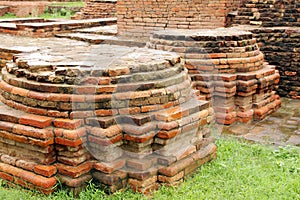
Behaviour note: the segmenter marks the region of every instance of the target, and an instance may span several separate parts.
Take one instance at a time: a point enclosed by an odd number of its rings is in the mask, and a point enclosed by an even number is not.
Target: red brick
[[[172,129],[180,127],[179,126],[179,125],[177,121],[173,121],[171,122],[158,122],[158,129],[168,130],[166,131],[168,131]]]
[[[121,182],[121,180],[125,179],[127,175],[127,173],[122,171],[116,171],[110,174],[103,173],[99,172],[94,172],[93,175],[94,178],[101,181],[103,183],[110,186],[113,185],[117,184],[117,183]]]
[[[5,91],[9,93],[11,93],[11,92],[14,87],[8,84],[2,80],[0,83],[0,88]]]
[[[136,142],[139,143],[143,143],[150,140],[151,139],[155,136],[155,132],[153,131],[146,134],[142,135],[132,135],[124,134],[124,139],[130,141]]]
[[[79,128],[82,124],[82,120],[80,119],[55,119],[54,122],[54,126],[56,127],[68,129],[75,129]]]
[[[166,131],[162,130],[158,131],[157,136],[158,137],[164,139],[170,139],[174,137],[180,133],[181,131],[178,129],[172,129],[174,130]]]
[[[58,177],[61,183],[62,183],[70,187],[75,188],[81,188],[79,187],[83,186],[92,179],[92,176],[88,174],[87,175],[83,175],[77,178],[73,178],[59,174]]]
[[[20,168],[24,169],[28,171],[33,171],[34,169],[34,165],[35,167],[36,163],[28,161],[22,160],[17,160],[16,162],[16,166]]]
[[[12,182],[14,179],[14,177],[6,173],[0,172],[0,178],[4,180]]]
[[[88,141],[91,142],[98,143],[96,144],[107,146],[118,142],[122,140],[123,136],[121,135],[117,135],[113,137],[108,139],[109,138],[103,138],[97,137],[90,135],[88,137]]]
[[[121,159],[108,163],[100,162],[98,162],[94,163],[93,168],[97,170],[105,173],[111,173],[125,166],[126,162],[125,160]]]
[[[62,112],[54,110],[48,110],[47,115],[50,117],[63,118],[67,118],[69,115],[67,111],[66,112]]]
[[[182,171],[172,177],[169,177],[160,175],[158,176],[158,180],[163,183],[172,183],[177,181],[183,178],[184,176],[184,172]]]
[[[53,138],[54,137],[54,133],[53,133],[52,129],[48,128],[43,129],[39,129],[32,127],[22,125],[18,124],[16,125],[15,125],[13,129],[13,133],[16,133],[22,135],[36,138],[45,139]]]
[[[7,173],[20,178],[36,186],[43,188],[50,188],[54,187],[57,182],[56,178],[54,177],[50,178],[46,178],[42,176],[36,175],[34,173],[23,170],[3,163],[0,163],[0,171]]]
[[[85,127],[81,127],[81,128],[74,130],[63,130],[63,137],[67,139],[74,140],[80,139],[84,136],[86,135],[86,129]]]
[[[70,100],[71,102],[84,103],[86,99],[86,95],[77,95],[73,94],[72,96],[71,94]]]
[[[18,95],[23,97],[27,97],[27,96],[29,92],[30,91],[22,88],[14,87],[13,88],[11,92],[13,94]]]
[[[110,138],[114,136],[118,135],[122,133],[122,130],[120,126],[118,125],[114,125],[112,126],[111,126],[105,129],[96,127],[92,127],[89,131],[92,135],[104,138]]]
[[[145,157],[147,158],[139,159],[128,159],[127,162],[127,166],[136,170],[143,171],[149,169],[154,163],[155,165],[155,159],[150,157]]]
[[[39,100],[44,101],[47,99],[48,93],[41,93],[37,92],[31,91],[28,93],[28,98]]]
[[[46,109],[42,109],[38,108],[28,107],[27,112],[32,114],[39,115],[47,115],[48,111]]]
[[[61,164],[57,164],[57,168],[60,174],[66,175],[71,177],[73,178],[77,178],[81,176],[82,175],[89,173],[92,168],[93,164],[94,163],[88,162],[86,162],[78,166],[69,166]]]
[[[106,85],[110,84],[110,78],[108,77],[100,77],[98,83],[100,85]]]
[[[145,180],[141,180],[133,179],[129,178],[128,181],[129,184],[131,188],[135,191],[139,188],[144,188],[148,186],[154,184],[152,183],[156,183],[157,179],[157,176],[152,176],[154,177],[151,177]]]
[[[21,124],[28,125],[40,128],[44,128],[50,126],[52,121],[52,120],[53,119],[48,117],[35,115],[29,114],[26,115],[20,118],[19,123]]]
[[[143,126],[138,126],[134,124],[122,124],[122,128],[125,134],[126,133],[132,135],[132,134],[135,135],[140,135],[147,134],[147,133],[156,129],[156,123],[152,122],[148,122],[148,123],[141,125]]]
[[[69,102],[71,99],[72,95],[70,94],[58,94],[52,93],[48,95],[47,98],[48,101],[52,101],[63,102]]]
[[[36,165],[34,168],[34,172],[43,176],[50,177],[56,174],[57,170],[55,166],[50,166],[40,165]]]
[[[94,86],[79,86],[75,87],[75,93],[80,94],[95,94],[96,92],[96,87]]]
[[[124,115],[131,114],[129,115],[138,114],[141,112],[141,108],[139,107],[131,107],[127,108],[122,108],[118,109],[120,115]]]
[[[100,116],[102,117],[115,115],[119,112],[117,110],[113,109],[106,110],[102,109],[98,109],[100,110],[96,110],[94,111],[96,116]]]
[[[60,144],[66,146],[76,147],[82,144],[84,142],[80,139],[76,140],[70,140],[63,138],[57,138],[59,137],[55,138],[55,142],[58,144]]]
[[[116,86],[99,86],[97,89],[97,93],[101,94],[110,93],[114,93],[116,89]]]
[[[22,143],[28,143],[28,138],[24,136],[20,136],[15,134],[11,134],[11,133],[5,131],[1,131],[1,137],[15,141]]]

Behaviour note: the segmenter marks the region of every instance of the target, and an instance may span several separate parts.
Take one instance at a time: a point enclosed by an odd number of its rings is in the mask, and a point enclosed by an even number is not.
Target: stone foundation
[[[62,45],[59,50],[43,49],[30,53],[22,53],[14,56],[12,61],[2,71],[2,79],[0,83],[1,99],[0,128],[0,177],[10,183],[41,191],[47,194],[53,192],[58,180],[76,193],[92,178],[112,192],[125,187],[127,183],[135,191],[147,193],[156,188],[161,184],[174,185],[178,184],[189,174],[216,156],[216,146],[207,126],[214,118],[214,112],[209,102],[200,100],[195,91],[190,88],[191,82],[183,63],[176,54],[154,50],[102,45],[80,49],[80,46],[74,49],[79,52],[89,51],[89,55],[79,60],[77,53],[70,54]]]
[[[193,87],[199,90],[201,94],[206,96],[206,98],[214,103],[214,108],[216,112],[216,121],[223,124],[233,124],[235,121],[246,122],[253,120],[260,120],[266,117],[270,113],[275,111],[280,105],[279,97],[275,95],[275,87],[279,81],[279,74],[275,67],[265,63],[263,54],[258,48],[256,40],[250,32],[243,31],[238,29],[223,29],[205,30],[168,30],[155,32],[148,45],[148,47],[161,50],[176,52],[185,59],[185,66],[188,70],[193,82]]]
[[[83,20],[67,20],[63,21],[49,20],[45,20],[41,18],[19,18],[15,19],[6,19],[0,20],[0,33],[12,34],[13,35],[33,37],[35,38],[52,37],[57,34],[62,33],[70,32],[73,30],[83,28],[88,28],[90,27],[112,25],[116,23],[116,18],[89,19]]]

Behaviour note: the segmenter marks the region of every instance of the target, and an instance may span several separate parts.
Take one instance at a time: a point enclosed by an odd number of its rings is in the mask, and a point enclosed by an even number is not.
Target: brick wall
[[[260,44],[261,50],[265,55],[265,59],[271,64],[276,65],[279,71],[281,76],[279,84],[277,91],[281,96],[285,96],[295,98],[300,98],[300,60],[300,43],[299,45],[300,37],[300,28],[284,27],[286,28],[256,28],[251,30],[254,34]]]
[[[21,17],[36,16],[43,14],[45,10],[47,5],[49,5],[49,2],[43,1],[36,2],[38,1],[32,2],[15,2],[5,1],[1,1],[0,4],[0,6],[9,6],[9,11],[7,11],[14,14],[18,17]]]
[[[81,9],[82,10],[73,17],[73,18],[78,19],[84,19],[101,18],[105,18],[116,17],[116,6],[117,0],[85,0],[85,7]]]
[[[120,35],[127,36],[144,38],[145,39],[149,37],[154,30],[159,29],[171,28],[186,29],[213,28],[220,27],[224,27],[226,23],[226,17],[229,12],[236,9],[239,5],[239,0],[212,0],[214,1],[205,0],[201,1],[197,0],[127,0],[118,0],[117,6],[118,16],[118,31]]]
[[[299,0],[271,0],[267,1],[263,0],[245,0],[239,10],[238,15],[235,20],[235,24],[253,24],[265,26],[269,27],[276,26],[300,26],[300,4]]]

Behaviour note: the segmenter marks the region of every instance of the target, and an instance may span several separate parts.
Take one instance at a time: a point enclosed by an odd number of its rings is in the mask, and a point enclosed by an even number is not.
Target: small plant
[[[17,16],[13,13],[7,12],[7,14],[6,12],[4,16],[0,16],[0,18],[4,19],[9,18],[17,18]]]

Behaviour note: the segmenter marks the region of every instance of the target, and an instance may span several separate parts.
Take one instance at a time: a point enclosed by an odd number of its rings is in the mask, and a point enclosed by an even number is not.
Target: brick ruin
[[[115,17],[117,16],[117,12],[116,8],[117,0],[85,0],[85,6],[77,13],[71,18],[76,19],[83,19],[102,18],[108,18]]]
[[[7,12],[15,14],[18,17],[26,17],[31,16],[35,17],[40,15],[43,14],[46,8],[50,3],[46,1],[1,1],[0,4],[0,16],[2,16]]]
[[[189,174],[201,165],[215,157],[216,153],[216,148],[210,135],[210,130],[205,126],[213,120],[214,113],[208,101],[199,100],[190,86],[191,82],[183,63],[178,55],[160,51],[116,46],[112,47],[99,45],[89,49],[91,54],[91,61],[93,55],[102,55],[97,62],[81,66],[55,63],[55,56],[62,57],[55,51],[49,54],[49,50],[14,55],[14,62],[7,64],[2,71],[2,79],[0,83],[1,95],[1,103],[0,125],[1,131],[1,148],[0,177],[11,183],[39,190],[45,193],[52,193],[57,180],[76,191],[85,186],[86,182],[93,179],[106,186],[108,191],[112,192],[125,187],[128,183],[133,190],[145,193],[156,188],[161,184],[174,185],[180,183]],[[37,53],[46,57],[40,56],[38,61],[33,57]],[[115,62],[111,62],[111,58],[115,58]]]
[[[214,102],[214,107],[216,114],[216,121],[222,124],[231,124],[237,121],[245,123],[254,120],[261,120],[271,113],[278,109],[281,103],[278,96],[275,95],[275,87],[279,81],[279,73],[275,70],[275,66],[271,66],[267,63],[265,63],[263,53],[259,50],[255,39],[251,33],[234,28],[230,29],[221,28],[219,29],[196,31],[187,30],[175,31],[176,30],[168,31],[169,30],[155,32],[148,45],[151,48],[168,51],[174,51],[181,55],[185,60],[185,65],[193,81],[193,87],[201,92],[201,94],[206,96],[206,99]]]
[[[138,48],[102,45],[92,45],[80,49],[77,53],[67,54],[69,47],[60,51],[46,49],[37,49],[23,53],[17,50],[1,50],[2,79],[0,86],[1,111],[0,116],[0,177],[10,183],[36,189],[48,194],[54,191],[54,186],[59,181],[76,192],[85,187],[87,181],[92,179],[105,187],[107,191],[113,192],[128,185],[135,191],[147,193],[162,184],[177,185],[201,165],[216,157],[216,147],[208,126],[215,120],[219,123],[228,125],[238,122],[246,123],[253,120],[261,120],[279,107],[281,102],[275,90],[281,94],[299,98],[299,28],[297,1],[288,1],[280,4],[275,1],[237,1],[233,0],[197,1],[155,1],[120,0],[117,2],[118,34],[120,38],[133,38],[139,41],[148,41],[147,48]],[[277,24],[288,20],[286,25],[294,27],[264,27],[272,23]],[[233,21],[227,16],[237,9],[241,9]],[[270,18],[266,18],[269,8],[276,5]],[[223,28],[230,23],[244,25],[231,28]],[[85,60],[80,60],[79,54],[85,54]],[[285,13],[282,8],[284,4],[288,8]],[[251,24],[258,24],[263,26],[247,26]],[[44,33],[45,28],[41,27],[40,32]]]
[[[174,29],[195,29],[210,28],[225,27],[228,13],[239,8],[240,0],[215,0],[211,1],[207,0],[200,1],[196,0],[192,2],[188,0],[166,0],[162,1],[150,0],[118,0],[117,6],[118,14],[118,18],[117,22],[119,34],[125,37],[137,37],[141,39],[148,40],[154,30],[171,28]]]
[[[239,25],[261,25],[259,26],[243,27],[243,29],[247,29],[252,32],[260,44],[262,51],[265,55],[266,60],[271,64],[276,65],[280,73],[281,77],[277,91],[282,96],[300,99],[300,90],[299,61],[300,57],[299,53],[300,51],[299,47],[300,31],[300,4],[299,0],[280,0],[262,1],[246,0],[238,10],[238,16],[236,16],[233,23]]]

